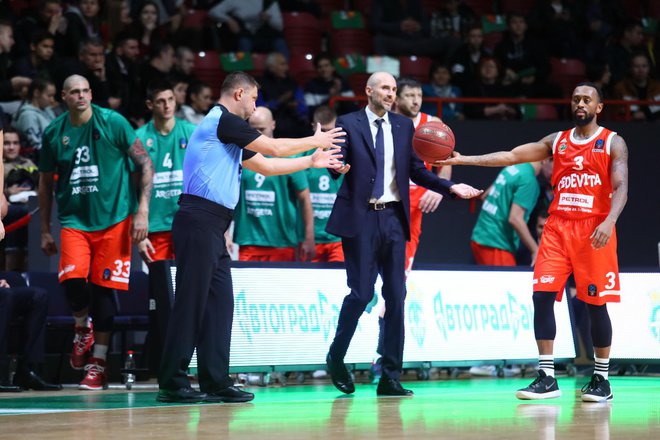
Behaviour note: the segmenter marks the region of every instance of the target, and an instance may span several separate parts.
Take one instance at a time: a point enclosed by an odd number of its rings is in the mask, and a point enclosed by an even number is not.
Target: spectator
[[[20,155],[20,136],[13,128],[9,128],[4,132],[3,151],[4,173],[4,196],[11,202],[7,207],[7,216],[4,222],[11,224],[29,214],[26,204],[28,197],[37,195],[36,190],[38,183],[38,173],[36,165],[30,160]],[[26,254],[28,241],[27,228],[23,227],[7,233],[4,241],[5,249],[5,270],[23,272],[27,270]]]
[[[531,13],[529,22],[534,38],[540,40],[546,52],[555,57],[566,58],[582,58],[584,54],[583,40],[578,33],[583,31],[578,25],[578,12],[575,2],[571,0],[537,0]]]
[[[9,53],[14,45],[13,31],[11,23],[0,19],[0,101],[8,101],[14,98],[30,85],[31,81],[30,77],[16,76],[10,76],[12,61]]]
[[[310,80],[305,86],[304,93],[304,99],[310,115],[313,115],[315,111],[319,106],[328,104],[330,98],[334,96],[353,97],[354,94],[349,85],[336,71],[331,54],[324,53],[316,56],[314,60],[314,64],[318,75]],[[341,114],[352,110],[345,105],[351,103],[342,102],[339,106]]]
[[[303,93],[289,73],[289,66],[286,58],[282,53],[272,52],[266,58],[266,72],[260,81],[261,87],[256,105],[268,107],[274,115],[276,123],[275,137],[299,138],[310,134],[309,124],[307,120],[307,110]]]
[[[20,275],[16,273],[0,273],[0,392],[18,392],[29,389],[41,391],[54,391],[63,389],[61,385],[48,383],[38,374],[44,359],[44,338],[47,312],[48,308],[48,293],[45,289],[34,287],[28,287]],[[10,340],[8,333],[8,328],[11,320],[23,317],[22,326],[24,330],[22,338],[13,338],[21,341],[19,364],[12,385],[8,381],[8,368],[9,364],[7,353]]]
[[[412,55],[438,56],[446,53],[446,47],[430,39],[430,26],[429,21],[424,12],[420,0],[410,0],[406,2],[399,0],[374,0],[371,11],[371,27],[374,33],[374,53],[381,55]]]
[[[432,14],[430,35],[434,39],[434,43],[446,46],[446,50],[444,58],[447,62],[453,58],[454,54],[467,35],[471,26],[478,22],[476,15],[469,6],[463,4],[461,0],[444,0],[441,10]]]
[[[167,42],[160,42],[160,41],[151,45],[149,55],[149,62],[142,65],[140,73],[140,78],[143,97],[147,86],[152,83],[160,79],[167,77],[171,72],[174,66],[174,50],[171,44]]]
[[[185,78],[186,82],[190,83],[193,82],[194,76],[195,53],[188,47],[184,46],[180,46],[176,48],[175,55],[173,73],[181,77]]]
[[[561,97],[561,92],[548,87],[547,80],[550,71],[550,67],[543,46],[527,37],[527,23],[525,17],[518,13],[511,13],[507,19],[508,28],[505,38],[496,46],[495,55],[503,69],[502,84],[514,86],[515,93],[529,98],[548,97]]]
[[[492,57],[492,52],[483,45],[484,37],[482,28],[475,25],[468,30],[464,43],[459,48],[455,54],[451,64],[451,70],[453,81],[459,88],[463,89],[478,78],[479,65],[482,57]]]
[[[422,86],[422,92],[425,97],[433,97],[458,98],[462,96],[461,90],[456,86],[452,84],[452,76],[449,67],[444,64],[436,62],[432,66],[430,70],[430,82]],[[454,102],[447,102],[442,104],[442,113],[441,117],[443,121],[460,120],[464,118],[463,113],[463,104]],[[435,102],[429,103],[422,105],[422,112],[438,116],[438,107]]]
[[[107,55],[105,64],[107,78],[110,85],[110,96],[119,102],[117,109],[124,116],[129,118],[140,117],[136,109],[142,107],[136,105],[134,100],[140,96],[140,82],[138,76],[138,68],[139,44],[136,36],[126,32],[121,32],[116,35],[113,46],[112,52]]]
[[[182,120],[183,119],[196,125],[199,124],[206,114],[213,103],[212,96],[212,90],[206,83],[196,83],[188,88],[188,99],[189,105],[181,105]]]
[[[41,0],[37,6],[36,13],[29,14],[20,19],[16,24],[17,43],[15,53],[18,56],[28,55],[34,32],[38,30],[43,30],[48,32],[55,37],[57,43],[62,36],[61,32],[64,26],[65,22],[63,15],[62,1],[58,0]],[[78,47],[76,42],[74,48]],[[59,43],[55,45],[59,48]]]
[[[68,7],[64,15],[65,21],[64,37],[58,40],[58,53],[63,56],[71,57],[75,57],[80,42],[86,40],[94,38],[102,38],[101,31],[101,20],[100,16],[101,6],[99,0],[75,0],[70,2]]]
[[[43,30],[38,30],[34,32],[30,46],[30,54],[25,56],[18,60],[12,74],[20,76],[28,77],[32,79],[41,78],[51,80],[53,79],[52,71],[53,67],[52,63],[54,52],[55,39],[53,35]]]
[[[613,95],[614,99],[625,100],[647,100],[656,101],[660,104],[660,81],[653,79],[650,75],[650,61],[648,57],[645,53],[639,53],[631,56],[629,71],[628,75],[622,80],[615,85]],[[629,108],[632,120],[639,121],[657,121],[660,115],[660,105],[630,105]],[[622,106],[620,112],[626,115],[627,109]]]
[[[299,208],[304,228],[304,241],[300,243],[298,261],[307,261],[315,257],[314,228],[313,212],[307,178],[304,170],[286,175],[266,176],[244,168],[241,177],[241,196],[235,212],[234,242],[239,245],[239,261],[296,261],[296,248],[299,242],[297,223]],[[269,138],[273,136],[276,124],[269,109],[258,106],[249,119],[250,126]]]
[[[478,79],[467,88],[465,94],[466,97],[512,97],[510,88],[503,85],[500,79],[499,68],[496,60],[491,57],[485,57],[481,59]],[[508,104],[501,103],[499,104],[469,104],[465,106],[465,114],[468,119],[519,119],[521,114],[519,109],[515,106]]]
[[[620,31],[620,35],[617,42],[610,44],[607,48],[607,58],[612,76],[612,83],[616,84],[621,81],[629,70],[630,63],[630,59],[633,53],[644,50],[643,43],[644,37],[643,32],[643,28],[640,22],[636,21],[628,21]]]
[[[41,79],[35,79],[30,86],[28,90],[28,97],[19,108],[14,116],[12,124],[15,129],[22,135],[26,142],[25,149],[29,152],[41,150],[43,132],[45,129],[56,116],[52,107],[56,104],[55,99],[56,88],[53,82]]]
[[[611,73],[609,66],[606,62],[592,62],[587,64],[586,65],[586,72],[587,80],[599,86],[603,92],[606,99],[609,98],[610,93],[611,77]]]
[[[176,106],[175,117],[180,119],[184,119],[182,108],[182,106],[186,104],[187,93],[189,85],[189,82],[184,78],[180,76],[175,74],[176,75],[171,75],[170,80],[175,99]]]
[[[140,56],[143,58],[149,55],[151,46],[156,42],[160,41],[162,36],[158,30],[159,22],[159,7],[154,1],[148,0],[141,4],[137,16],[137,18],[129,28],[130,32],[137,36],[139,42]]]
[[[209,10],[210,18],[227,26],[232,34],[238,38],[238,51],[249,52],[269,52],[274,51],[282,53],[288,58],[289,53],[283,35],[283,20],[278,1],[264,1],[224,0]]]

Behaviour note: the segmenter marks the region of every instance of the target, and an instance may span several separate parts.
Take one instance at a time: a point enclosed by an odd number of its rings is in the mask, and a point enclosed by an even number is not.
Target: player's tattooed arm
[[[610,213],[608,217],[611,221],[616,222],[624,207],[627,201],[628,187],[628,148],[623,138],[615,134],[611,147],[611,178],[613,190],[612,200]]]
[[[150,157],[139,138],[136,138],[134,142],[128,150],[128,155],[137,167],[141,170],[139,202],[138,211],[133,219],[132,236],[135,241],[139,242],[143,240],[147,237],[148,229],[148,223],[149,203],[151,196],[153,185],[154,166]]]
[[[558,133],[554,133],[545,137],[539,141],[520,145],[509,151],[502,151],[475,156],[463,156],[454,151],[452,158],[443,161],[435,162],[439,165],[473,165],[489,167],[499,167],[512,165],[520,163],[533,162],[540,161],[552,156],[552,145]]]
[[[592,246],[597,249],[606,245],[612,234],[614,226],[627,201],[628,185],[628,151],[626,143],[620,136],[616,135],[612,141],[610,152],[611,156],[611,169],[610,171],[613,191],[610,212],[603,222],[597,226],[590,238],[592,239]]]

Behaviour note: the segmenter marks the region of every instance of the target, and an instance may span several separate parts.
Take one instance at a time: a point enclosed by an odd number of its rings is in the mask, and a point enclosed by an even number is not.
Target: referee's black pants
[[[180,207],[173,220],[172,233],[177,267],[175,299],[164,343],[159,378],[159,389],[174,390],[190,386],[187,371],[195,346],[197,350],[199,384],[202,392],[214,392],[234,384],[229,375],[229,359],[234,302],[229,255],[226,248],[224,234],[231,222],[233,211],[203,198],[183,194],[179,202]]]

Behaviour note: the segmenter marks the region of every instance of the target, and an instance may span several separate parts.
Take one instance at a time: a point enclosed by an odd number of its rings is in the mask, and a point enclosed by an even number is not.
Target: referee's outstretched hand
[[[334,146],[333,148],[327,149],[318,148],[311,157],[311,161],[310,168],[324,168],[337,169],[343,166],[342,158],[341,149],[340,147]]]
[[[344,138],[346,134],[341,127],[336,127],[330,130],[324,132],[321,128],[321,124],[317,123],[316,129],[315,133],[313,137],[315,140],[315,145],[317,148],[321,148],[325,149],[339,146],[345,142]]]

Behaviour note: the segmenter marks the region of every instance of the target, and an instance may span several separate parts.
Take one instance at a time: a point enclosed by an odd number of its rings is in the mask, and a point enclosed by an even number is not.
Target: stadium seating
[[[311,54],[316,55],[321,51],[322,35],[320,27],[320,22],[312,15],[308,13],[296,12],[283,12],[284,32],[284,37],[291,54]]]
[[[586,80],[586,68],[584,62],[578,59],[552,58],[550,60],[552,71],[551,78],[561,87],[563,96],[566,97],[570,97],[575,86],[578,82]]]
[[[336,56],[351,54],[370,54],[372,50],[372,36],[368,31],[361,29],[338,29],[333,32],[331,38],[332,53]]]
[[[400,64],[400,75],[413,78],[423,83],[427,83],[429,79],[430,69],[433,62],[432,58],[413,56],[402,56],[399,58]]]

